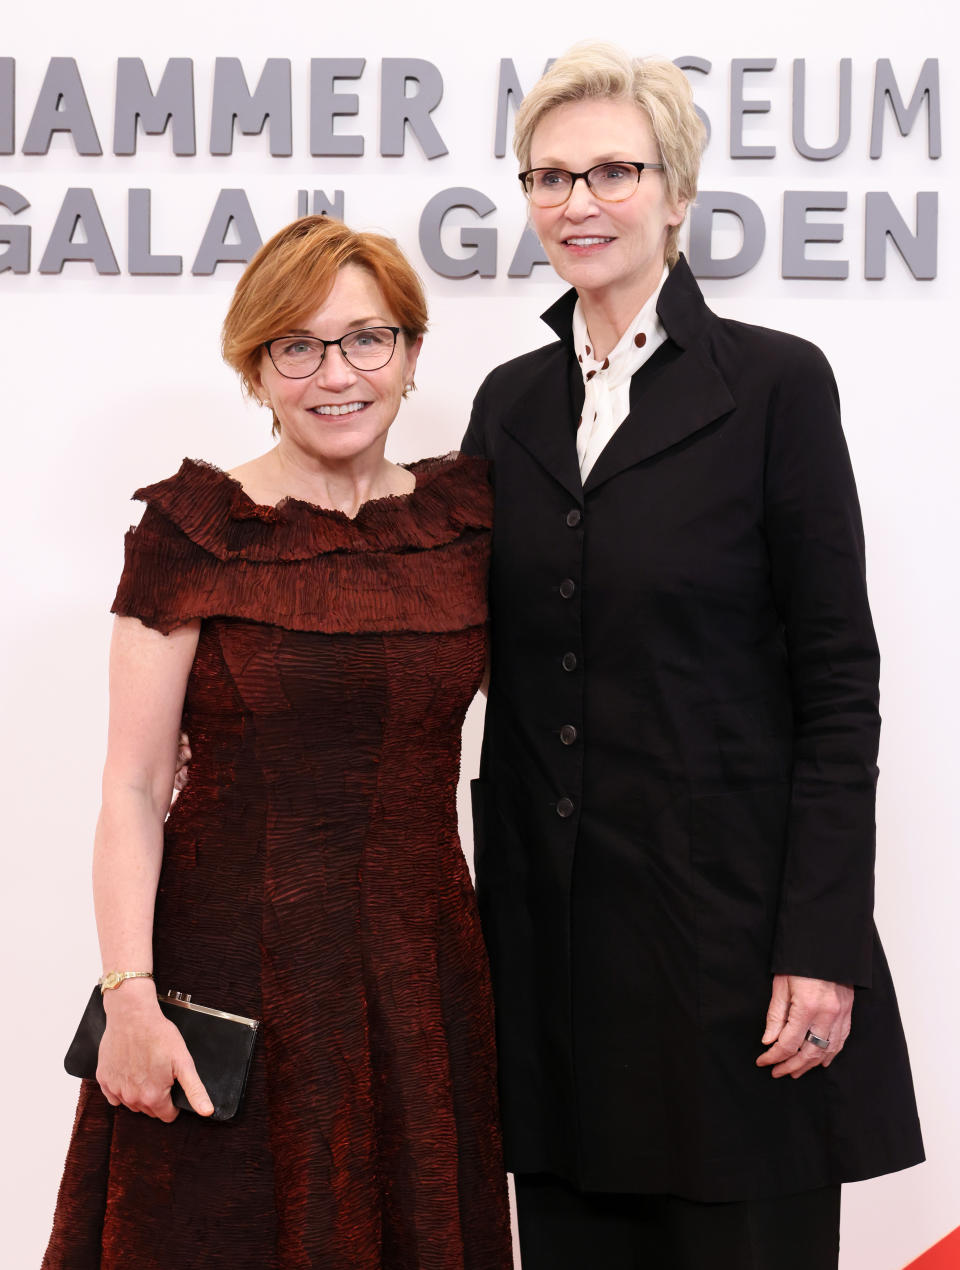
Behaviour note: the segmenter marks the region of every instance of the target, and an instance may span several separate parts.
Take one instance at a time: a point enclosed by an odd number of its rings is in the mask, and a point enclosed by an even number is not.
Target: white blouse
[[[585,481],[597,458],[628,414],[631,378],[668,337],[656,311],[658,298],[669,271],[665,267],[658,286],[641,309],[607,358],[601,363],[593,356],[592,345],[579,298],[573,312],[573,340],[585,385],[585,401],[577,432],[577,449],[582,480]]]

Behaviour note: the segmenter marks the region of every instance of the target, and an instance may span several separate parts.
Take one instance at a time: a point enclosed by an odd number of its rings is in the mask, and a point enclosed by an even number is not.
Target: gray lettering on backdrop
[[[809,259],[806,255],[806,243],[811,242],[838,243],[843,240],[843,224],[839,222],[810,223],[806,214],[811,211],[843,211],[847,205],[847,193],[843,191],[830,192],[818,191],[784,191],[781,276],[785,278],[818,279],[845,279],[850,272],[847,260]]]
[[[674,65],[685,72],[692,70],[705,74],[709,74],[712,68],[712,63],[708,60],[692,55],[685,55],[674,59]],[[709,118],[706,113],[700,107],[695,105],[695,110],[704,125],[706,132],[706,142],[708,145],[712,134],[712,130]]]
[[[326,216],[345,221],[344,208],[344,191],[335,189],[333,201],[323,190],[312,190],[312,200],[308,198],[308,191],[299,189],[297,197],[297,218],[303,217],[309,214]]]
[[[501,58],[498,79],[494,153],[496,157],[501,158],[505,156],[507,149],[507,139],[509,107],[512,103],[515,108],[521,104],[525,95],[520,84],[513,60],[508,58]],[[555,59],[550,57],[545,64],[543,73],[550,69]]]
[[[12,155],[15,151],[15,59],[11,57],[0,57],[0,155]]]
[[[939,79],[939,59],[929,58],[924,61],[909,105],[905,106],[889,59],[878,59],[876,65],[870,147],[870,158],[881,158],[883,145],[884,105],[889,97],[900,134],[907,136],[926,96],[928,111],[928,156],[932,159],[941,157],[941,121]]]
[[[755,58],[751,59],[733,59],[731,63],[730,112],[730,158],[774,158],[776,154],[775,146],[746,145],[743,140],[743,117],[747,114],[769,113],[771,106],[771,101],[758,99],[744,100],[744,77],[747,73],[772,71],[776,65],[776,58]]]
[[[182,271],[182,257],[178,255],[153,255],[151,245],[151,189],[128,190],[128,271],[131,275],[146,276],[161,276],[180,275]]]
[[[443,93],[443,81],[440,71],[433,63],[417,58],[383,58],[381,71],[380,152],[382,156],[402,156],[405,152],[405,128],[408,122],[427,159],[433,159],[449,153],[430,115],[440,103]],[[407,84],[416,85],[414,94],[407,96]]]
[[[192,267],[192,274],[200,276],[211,275],[219,263],[228,262],[247,263],[263,243],[244,189],[222,189],[219,194]],[[240,241],[229,244],[225,241],[232,224]]]
[[[0,224],[0,247],[6,247],[6,251],[0,252],[0,273],[9,271],[18,274],[28,274],[30,270],[31,230],[30,225],[12,225]],[[0,206],[16,215],[31,206],[22,194],[8,186],[0,185]]]
[[[23,145],[23,154],[47,154],[54,132],[69,132],[72,136],[78,155],[101,155],[102,151],[75,58],[55,57],[50,59]]]
[[[100,275],[119,275],[120,270],[92,189],[86,188],[69,188],[65,196],[40,263],[39,272],[43,274],[59,274],[67,261],[91,261]],[[78,242],[75,238],[78,229],[82,229],[85,237]]]
[[[255,91],[251,93],[239,58],[218,58],[215,63],[210,140],[210,155],[230,155],[233,148],[234,124],[243,135],[259,135],[269,118],[270,154],[276,157],[289,157],[292,153],[291,63],[289,59],[267,58]]]
[[[508,269],[508,277],[529,277],[534,265],[550,263],[536,234],[531,225],[526,225]]]
[[[760,207],[745,195],[728,191],[700,191],[690,214],[689,263],[694,274],[701,278],[729,278],[741,276],[754,267],[760,259],[765,244],[765,223]],[[718,214],[732,215],[739,221],[742,235],[741,247],[732,257],[715,257],[712,250],[714,218]]]
[[[497,262],[497,230],[492,228],[460,229],[460,246],[474,249],[472,256],[452,257],[444,249],[440,238],[445,216],[455,208],[467,208],[483,218],[496,209],[496,205],[482,192],[468,187],[453,187],[439,192],[428,201],[421,215],[419,226],[419,242],[422,253],[429,267],[442,276],[450,278],[466,278],[478,273],[482,277],[495,277]]]
[[[197,124],[193,60],[170,57],[152,83],[141,57],[117,58],[112,151],[119,156],[136,156],[142,135],[169,136],[173,155],[195,157]],[[260,136],[269,122],[269,153],[277,158],[293,153],[291,62],[280,58],[266,59],[252,91],[239,58],[220,57],[213,60],[210,153],[230,156],[236,132]],[[499,234],[493,223],[479,224],[496,206],[482,190],[459,186],[442,190],[422,209],[419,232],[427,265],[445,277],[497,277]],[[935,279],[938,264],[939,194],[898,189],[865,194],[864,278],[884,279],[890,242],[915,280]],[[765,248],[765,217],[754,199],[729,191],[703,193],[691,213],[689,258],[696,274],[704,278],[735,278],[755,267]],[[408,128],[429,160],[449,153],[434,118],[443,99],[444,80],[436,64],[416,58],[387,58],[380,61],[379,151],[383,156],[404,156]],[[98,132],[75,58],[56,57],[48,61],[21,144],[24,155],[48,155],[58,133],[69,133],[73,150],[80,156],[103,156]],[[892,114],[902,138],[919,129],[926,108],[926,154],[936,160],[942,152],[939,59],[924,59],[915,78],[896,78],[890,58],[877,59],[873,67],[869,151],[873,159],[882,157],[885,128]],[[779,271],[784,278],[841,279],[849,276],[849,260],[808,258],[807,243],[843,243],[843,216],[823,223],[817,212],[846,210],[849,193],[791,190],[783,193]],[[312,155],[357,158],[365,153],[364,127],[340,133],[336,118],[360,116],[360,95],[337,89],[364,76],[366,58],[311,58],[309,82],[309,147]],[[812,143],[807,134],[822,76],[811,86],[805,57],[792,62],[791,136],[796,153],[814,163],[832,159],[848,150],[852,135],[852,59],[838,59],[835,88],[827,81],[825,104],[830,113]],[[40,272],[58,274],[69,261],[88,262],[103,276],[121,272],[92,189],[68,189],[41,257]],[[212,275],[219,263],[248,261],[261,238],[245,190],[221,190],[192,267],[196,275]],[[776,58],[730,59],[730,157],[735,160],[776,157],[776,146],[745,142],[746,116],[771,113],[771,105],[747,77],[776,70]],[[139,187],[127,190],[127,266],[131,275],[182,275],[183,257],[152,250],[152,190]],[[31,204],[21,192],[0,185],[0,273],[30,273],[33,227],[16,218]],[[524,97],[514,61],[500,58],[493,142],[498,158],[507,154],[511,112]],[[0,56],[0,155],[17,153],[16,58]],[[530,277],[536,265],[549,262],[528,225],[508,258],[507,277]],[[297,212],[345,216],[345,190],[296,190]],[[674,61],[688,75],[713,73],[710,60],[685,54]],[[737,251],[722,257],[728,233],[717,233],[732,216],[739,228]],[[908,196],[916,199],[913,217],[898,210]],[[450,212],[459,207],[468,211],[445,227]],[[462,252],[447,252],[457,231]],[[697,107],[709,135],[710,119]],[[829,122],[836,101],[836,126]]]
[[[937,273],[938,211],[938,192],[919,192],[916,196],[916,234],[910,230],[887,192],[871,192],[866,194],[865,227],[865,278],[875,280],[886,277],[886,241],[888,234],[914,277],[921,281],[935,278]]]
[[[524,95],[513,60],[508,58],[501,58],[498,79],[494,153],[497,158],[505,157],[507,149],[507,139],[509,108],[511,104],[515,107],[522,102]]]
[[[793,96],[792,125],[793,143],[799,154],[810,160],[829,160],[842,153],[849,143],[851,132],[852,94],[852,58],[841,58],[839,69],[838,128],[836,141],[826,147],[814,147],[807,142],[805,132],[806,96],[806,58],[795,59],[793,66]]]
[[[334,131],[334,119],[339,116],[356,116],[359,112],[359,96],[352,93],[337,93],[335,89],[336,81],[342,79],[359,79],[363,73],[366,58],[313,58],[310,64],[310,152],[312,156],[360,156],[364,154],[364,136],[354,134],[341,134]]]
[[[142,58],[122,57],[117,60],[117,69],[113,151],[117,155],[132,155],[136,153],[138,119],[146,135],[161,135],[171,122],[173,153],[179,156],[196,155],[196,145],[193,64],[190,58],[172,58],[168,60],[156,92],[152,91]]]

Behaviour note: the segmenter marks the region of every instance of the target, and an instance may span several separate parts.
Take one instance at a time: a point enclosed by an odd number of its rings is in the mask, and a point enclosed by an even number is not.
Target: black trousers
[[[837,1270],[839,1251],[840,1186],[775,1198],[729,1203],[699,1203],[677,1197],[583,1193],[551,1175],[516,1175],[515,1182],[523,1270]]]

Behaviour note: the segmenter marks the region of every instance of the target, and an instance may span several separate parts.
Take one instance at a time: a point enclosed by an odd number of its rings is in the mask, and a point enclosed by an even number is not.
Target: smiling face
[[[303,459],[333,463],[382,459],[387,432],[397,414],[405,385],[412,381],[422,338],[409,347],[401,331],[392,359],[381,369],[361,372],[346,362],[338,347],[329,347],[318,371],[305,379],[289,379],[281,375],[263,349],[256,386],[260,398],[271,405],[280,423],[280,446]],[[366,327],[398,325],[372,275],[360,266],[348,264],[341,269],[325,302],[295,330],[276,332],[276,336],[299,334],[336,340],[350,331]]]
[[[633,316],[653,292],[663,271],[668,227],[682,223],[687,204],[669,202],[662,172],[644,170],[633,194],[623,202],[606,202],[596,197],[582,180],[577,181],[566,204],[548,209],[530,205],[530,219],[555,271],[587,300],[603,304],[611,301]],[[660,162],[660,157],[647,114],[631,101],[616,99],[586,99],[562,104],[547,112],[536,127],[531,142],[530,167],[557,167],[576,172],[585,171],[597,164],[617,160]]]

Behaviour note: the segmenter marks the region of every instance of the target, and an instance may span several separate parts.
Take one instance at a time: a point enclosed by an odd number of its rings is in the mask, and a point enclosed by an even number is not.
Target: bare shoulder
[[[262,474],[268,470],[268,464],[273,452],[269,451],[263,454],[239,464],[228,470],[227,475],[234,480],[242,484],[248,479],[255,480],[259,476],[262,480]]]
[[[270,450],[264,454],[242,463],[228,470],[227,475],[241,486],[246,494],[256,503],[266,505],[274,505],[283,495],[283,491],[279,490],[276,478],[274,450]]]
[[[391,462],[391,477],[394,487],[391,493],[398,495],[403,495],[413,492],[417,484],[416,474],[405,467]]]

